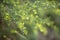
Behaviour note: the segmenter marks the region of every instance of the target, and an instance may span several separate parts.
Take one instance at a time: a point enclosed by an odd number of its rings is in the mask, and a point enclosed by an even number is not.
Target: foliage
[[[59,22],[60,18],[60,3],[58,1],[54,0],[48,1],[50,0],[2,0],[4,1],[0,1],[0,26],[1,24],[0,29],[0,34],[3,38],[0,39],[2,40],[6,40],[4,39],[9,40],[7,39],[14,40],[18,40],[16,39],[21,40],[37,40],[38,30],[39,30],[45,35],[47,35],[48,31],[47,32],[47,28],[49,28],[49,27],[54,29],[55,33],[59,34],[60,32],[59,33],[60,27],[59,23],[60,25],[60,20]]]

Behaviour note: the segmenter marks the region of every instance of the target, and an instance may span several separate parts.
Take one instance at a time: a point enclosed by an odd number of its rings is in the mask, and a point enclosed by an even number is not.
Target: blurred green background
[[[0,0],[0,40],[60,40],[60,0]]]

